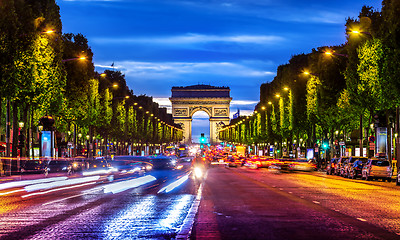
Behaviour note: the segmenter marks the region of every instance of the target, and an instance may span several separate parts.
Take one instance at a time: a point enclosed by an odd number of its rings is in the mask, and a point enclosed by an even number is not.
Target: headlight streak
[[[85,191],[81,194],[76,195],[68,197],[61,199],[56,200],[42,204],[42,206],[50,205],[51,204],[56,203],[70,199],[78,197],[85,195],[90,194],[101,191],[103,191],[103,187],[98,187],[87,191]]]
[[[32,180],[26,180],[20,181],[8,182],[0,184],[0,190],[12,188],[17,187],[22,187],[24,186],[36,184],[49,182],[58,181],[62,181],[68,179],[68,177],[56,177],[52,178],[48,178]]]
[[[126,181],[110,184],[104,187],[104,193],[108,193],[110,192],[114,194],[117,193],[133,188],[141,186],[148,183],[156,180],[156,178],[150,175],[148,175],[142,177]]]
[[[42,192],[38,192],[25,195],[21,196],[23,198],[39,195],[42,195],[58,191],[70,189],[74,188],[78,188],[84,186],[95,184],[97,182],[89,182],[87,183],[66,187],[54,189],[49,190]]]
[[[101,177],[99,176],[93,176],[91,177],[86,177],[82,178],[70,179],[64,181],[60,181],[47,183],[38,184],[26,186],[25,189],[28,193],[29,192],[40,190],[53,188],[65,186],[70,185],[79,184],[89,182],[96,181]]]
[[[109,168],[111,169],[103,170],[105,169],[93,171],[86,171],[82,172],[82,175],[85,176],[99,175],[106,174],[113,172],[117,172],[118,170],[114,168]]]
[[[163,219],[160,220],[159,225],[163,227],[168,229],[172,229],[174,224],[177,224],[181,215],[185,215],[186,214],[182,211],[190,204],[192,200],[192,195],[183,195],[179,200],[175,200],[171,210],[169,210],[167,214],[167,218]]]
[[[11,191],[8,192],[0,193],[0,196],[7,195],[14,193],[20,192],[24,192],[26,190],[20,189]]]
[[[168,193],[185,182],[187,180],[188,180],[189,175],[186,175],[182,177],[174,182],[170,184],[165,187],[161,188],[158,192],[159,193],[163,192]]]

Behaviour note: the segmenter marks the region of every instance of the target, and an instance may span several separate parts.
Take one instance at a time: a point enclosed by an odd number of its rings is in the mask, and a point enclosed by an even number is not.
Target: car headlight
[[[201,178],[203,175],[203,170],[199,167],[195,167],[194,170],[194,174],[196,178]]]

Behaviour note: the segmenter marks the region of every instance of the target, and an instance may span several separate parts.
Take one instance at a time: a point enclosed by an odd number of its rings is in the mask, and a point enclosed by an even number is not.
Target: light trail
[[[88,182],[83,184],[71,186],[60,188],[48,190],[49,191],[39,192],[33,193],[21,196],[23,198],[39,195],[42,195],[58,191],[70,189],[77,188],[84,186],[95,184],[97,182]]]
[[[104,187],[104,193],[107,193],[112,192],[113,194],[117,193],[133,188],[141,186],[148,183],[156,180],[156,178],[150,175],[148,175],[142,177],[126,181],[114,183]]]
[[[160,189],[158,192],[159,193],[163,192],[168,193],[177,187],[181,185],[187,180],[188,180],[189,175],[186,175],[184,176],[172,183]]]
[[[0,184],[0,190],[2,190],[17,187],[21,187],[35,184],[51,182],[62,181],[68,179],[68,177],[56,177],[52,178],[47,178],[32,180],[28,180],[18,181],[8,182]]]
[[[47,189],[59,187],[70,185],[79,184],[87,182],[97,181],[100,177],[101,176],[93,176],[91,177],[86,177],[82,178],[70,179],[64,181],[60,181],[47,183],[38,184],[26,186],[25,189],[27,192],[31,192],[34,191]]]

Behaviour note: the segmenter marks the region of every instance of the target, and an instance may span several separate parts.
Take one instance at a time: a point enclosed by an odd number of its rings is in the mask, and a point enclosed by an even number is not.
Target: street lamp
[[[86,60],[86,57],[82,56],[80,57],[73,58],[67,59],[63,59],[62,62],[66,62],[76,60],[82,60],[80,61]]]

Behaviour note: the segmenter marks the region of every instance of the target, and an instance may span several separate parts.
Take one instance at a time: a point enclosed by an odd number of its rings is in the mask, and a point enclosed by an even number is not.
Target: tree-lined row
[[[151,97],[143,96],[135,96],[127,86],[124,75],[117,71],[107,71],[103,74],[96,73],[92,62],[93,54],[85,37],[81,34],[62,34],[62,26],[59,13],[59,8],[54,0],[9,0],[0,2],[0,110],[1,114],[0,125],[5,126],[9,116],[12,123],[12,142],[18,142],[18,122],[25,122],[23,130],[28,138],[27,144],[33,143],[34,131],[39,124],[39,119],[44,116],[54,116],[56,130],[64,135],[69,131],[74,131],[74,126],[83,136],[90,135],[90,140],[103,138],[115,141],[152,143],[165,143],[179,141],[182,137],[182,132],[179,126],[174,125],[171,115],[167,114],[165,109],[160,109],[157,103],[153,102]],[[17,156],[17,144],[13,144],[12,156]],[[8,128],[2,128],[2,135],[6,132]]]
[[[344,45],[313,49],[311,53],[293,56],[287,64],[278,67],[276,76],[273,81],[261,85],[260,92],[260,101],[253,116],[249,118],[236,119],[220,133],[220,138],[226,141],[247,144],[261,143],[297,145],[312,146],[320,139],[328,141],[332,144],[334,140],[345,141],[349,144],[358,145],[360,137],[366,145],[366,137],[372,134],[376,126],[389,126],[388,133],[395,122],[396,110],[400,102],[400,76],[398,64],[400,60],[400,20],[397,16],[400,12],[400,2],[384,0],[381,11],[377,11],[370,7],[363,7],[357,19],[346,19],[346,31],[347,41]]]

